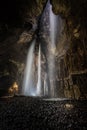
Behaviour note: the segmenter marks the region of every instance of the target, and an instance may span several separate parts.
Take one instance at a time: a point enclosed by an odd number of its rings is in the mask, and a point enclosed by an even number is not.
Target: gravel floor
[[[67,100],[51,101],[45,100],[47,101],[38,98],[24,97],[15,97],[11,98],[4,98],[0,99],[0,130],[87,130],[87,100],[78,100],[80,101]]]

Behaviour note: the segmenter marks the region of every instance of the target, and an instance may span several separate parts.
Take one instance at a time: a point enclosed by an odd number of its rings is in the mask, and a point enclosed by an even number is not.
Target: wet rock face
[[[62,57],[58,58],[58,62],[57,65],[59,66],[60,70],[58,68],[59,78],[59,83],[62,82],[62,86],[64,87],[64,93],[65,97],[71,98],[75,98],[77,99],[80,97],[87,97],[85,85],[86,87],[87,85],[86,81],[84,84],[84,79],[87,78],[87,42],[87,33],[86,26],[87,28],[87,23],[86,12],[85,14],[87,2],[86,0],[81,1],[81,0],[77,2],[78,1],[72,1],[64,0],[66,1],[55,0],[53,1],[51,0],[51,2],[53,6],[53,10],[56,14],[59,13],[60,13],[62,17],[65,17],[66,23],[65,28],[66,36],[66,40],[67,38],[69,39],[70,37],[69,45],[70,45],[67,52]]]

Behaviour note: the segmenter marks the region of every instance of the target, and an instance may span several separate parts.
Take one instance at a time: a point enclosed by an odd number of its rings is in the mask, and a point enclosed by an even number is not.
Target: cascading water
[[[53,97],[55,96],[55,56],[56,44],[55,46],[56,38],[56,32],[57,24],[58,16],[54,15],[52,11],[52,7],[49,3],[50,8],[49,11],[49,16],[50,14],[49,18],[50,32],[50,46],[49,44],[50,48],[48,54],[49,52],[48,56],[49,54],[49,62],[48,60],[49,64],[49,72],[50,86],[50,96]]]
[[[39,47],[38,58],[38,75],[37,88],[37,95],[40,96],[41,94],[41,48],[39,43]]]
[[[24,95],[33,96],[42,96],[42,95],[50,97],[55,97],[55,93],[56,91],[55,87],[56,77],[56,72],[55,74],[56,66],[55,64],[56,60],[56,44],[58,35],[60,35],[61,31],[60,33],[61,28],[59,27],[62,26],[58,23],[61,23],[61,19],[60,16],[53,14],[52,9],[52,5],[50,4],[50,0],[47,3],[46,7],[42,15],[42,18],[40,19],[39,34],[39,43],[41,43],[41,45],[39,44],[38,56],[35,58],[34,52],[35,44],[36,40],[33,41],[31,45],[28,53],[26,66],[25,70],[24,75],[23,87],[22,92]],[[42,75],[41,68],[41,50],[43,50],[42,53],[44,54],[46,61],[46,69],[44,71],[44,77],[45,78],[41,79]],[[35,64],[36,63],[34,67],[34,60],[36,61]],[[36,81],[35,79],[36,76]],[[38,40],[38,37],[37,38]]]
[[[35,43],[35,39],[31,44],[31,45],[28,52],[27,61],[24,74],[23,87],[22,91],[23,95],[28,95],[26,96],[33,95],[34,90],[32,89],[34,89],[33,86],[33,67],[32,69],[34,58],[34,51]]]
[[[48,96],[48,91],[47,78],[47,74],[45,74],[44,81],[44,96]]]
[[[46,52],[48,57],[48,62],[47,60],[48,64],[48,72],[50,87],[50,95],[51,97],[55,97],[55,90],[56,92],[55,87],[55,82],[56,76],[55,71],[56,67],[55,69],[56,65],[55,67],[56,55],[56,44],[58,35],[59,31],[58,33],[59,29],[58,31],[59,26],[57,25],[59,25],[60,17],[59,16],[54,14],[52,11],[52,5],[50,4],[50,0],[49,0],[47,4],[46,11],[48,11],[49,16],[47,17],[48,21],[47,19],[49,26],[49,40],[48,47],[49,45],[48,50],[48,52]]]
[[[57,78],[56,74],[55,70],[56,70],[56,44],[58,43],[58,39],[61,33],[62,21],[60,16],[59,15],[55,15],[52,11],[52,5],[50,4],[50,0],[48,0],[47,4],[43,13],[41,20],[41,31],[42,37],[40,38],[45,39],[41,42],[46,41],[43,43],[47,46],[43,47],[44,45],[42,46],[45,54],[47,64],[46,62],[46,73],[47,75],[46,78],[47,76],[46,80],[44,75],[44,96],[47,95],[51,97],[56,97],[56,76]]]
[[[33,81],[35,76],[34,75],[33,69],[34,57],[34,52],[35,44],[36,40],[34,40],[31,44],[31,45],[28,52],[27,61],[25,69],[24,76],[23,85],[22,94],[28,96],[41,96],[41,48],[39,44],[38,58],[38,79],[36,87],[33,85],[35,85],[34,81]]]

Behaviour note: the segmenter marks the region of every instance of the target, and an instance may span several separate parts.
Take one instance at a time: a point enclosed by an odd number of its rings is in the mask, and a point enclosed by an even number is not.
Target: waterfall
[[[48,96],[48,91],[47,78],[47,74],[45,74],[44,81],[44,96]]]
[[[38,58],[38,75],[37,88],[37,95],[40,96],[41,94],[41,48],[39,43],[39,47]]]
[[[50,38],[49,36],[50,42],[50,46],[49,44],[50,48],[48,53],[50,54],[48,54],[49,58],[48,63],[49,61],[48,65],[49,64],[48,68],[49,66],[49,73],[50,87],[50,96],[53,97],[55,96],[55,58],[56,44],[55,45],[56,41],[57,27],[58,22],[57,24],[58,16],[54,14],[53,14],[52,10],[52,6],[49,2],[49,7],[50,5],[49,10],[49,18],[50,32]]]
[[[35,89],[33,80],[34,80],[35,77],[34,76],[33,68],[34,58],[34,54],[35,40],[31,43],[31,45],[28,52],[27,60],[24,74],[24,77],[22,90],[22,94],[28,96],[41,96],[41,48],[39,44],[38,58],[38,73],[37,71],[38,75],[37,73],[38,78],[37,85],[36,84],[36,89]]]
[[[55,73],[56,67],[56,43],[58,43],[58,39],[61,32],[61,26],[62,28],[61,20],[60,16],[56,15],[52,12],[52,5],[50,4],[50,0],[48,0],[48,1],[42,16],[40,20],[39,30],[37,39],[41,40],[38,42],[41,43],[41,47],[39,43],[39,47],[38,54],[36,51],[36,58],[34,58],[34,52],[35,44],[36,40],[32,40],[34,41],[32,42],[30,48],[28,52],[27,61],[25,69],[24,76],[23,86],[22,93],[25,95],[37,96],[41,96],[42,94],[42,90],[44,91],[43,94],[45,96],[55,97],[56,91],[56,71]],[[46,62],[46,66],[44,68],[45,73],[44,78],[41,79],[41,51],[42,49],[44,56],[45,54]],[[42,76],[43,74],[43,69],[42,71]],[[34,60],[35,62],[35,67],[34,64]],[[41,80],[43,81],[41,84]],[[42,66],[43,68],[43,63]],[[43,89],[42,87],[43,85]]]
[[[49,14],[50,16],[49,17],[50,31],[50,36],[51,44],[51,48],[55,49],[56,46],[55,45],[56,31],[57,24],[57,20],[58,16],[53,13],[52,10],[52,5],[50,3],[49,7],[50,6],[49,12],[50,10]],[[55,51],[55,50],[54,49],[54,51]]]
[[[32,41],[34,42],[32,42],[28,52],[27,60],[25,68],[24,77],[23,83],[23,87],[22,91],[23,95],[29,95],[27,96],[32,95],[33,95],[33,88],[34,90],[33,85],[33,69],[32,65],[33,67],[34,55],[34,50],[35,44],[35,40]]]

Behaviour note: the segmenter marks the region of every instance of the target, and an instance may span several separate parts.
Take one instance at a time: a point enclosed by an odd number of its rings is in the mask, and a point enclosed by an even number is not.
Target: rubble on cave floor
[[[52,100],[54,101],[48,100],[44,100],[41,98],[19,96],[17,97],[18,96],[10,98],[12,97],[4,98],[0,99],[0,130],[51,130],[49,129],[58,130],[76,130],[74,129],[81,130],[86,130],[87,128],[87,100]]]

